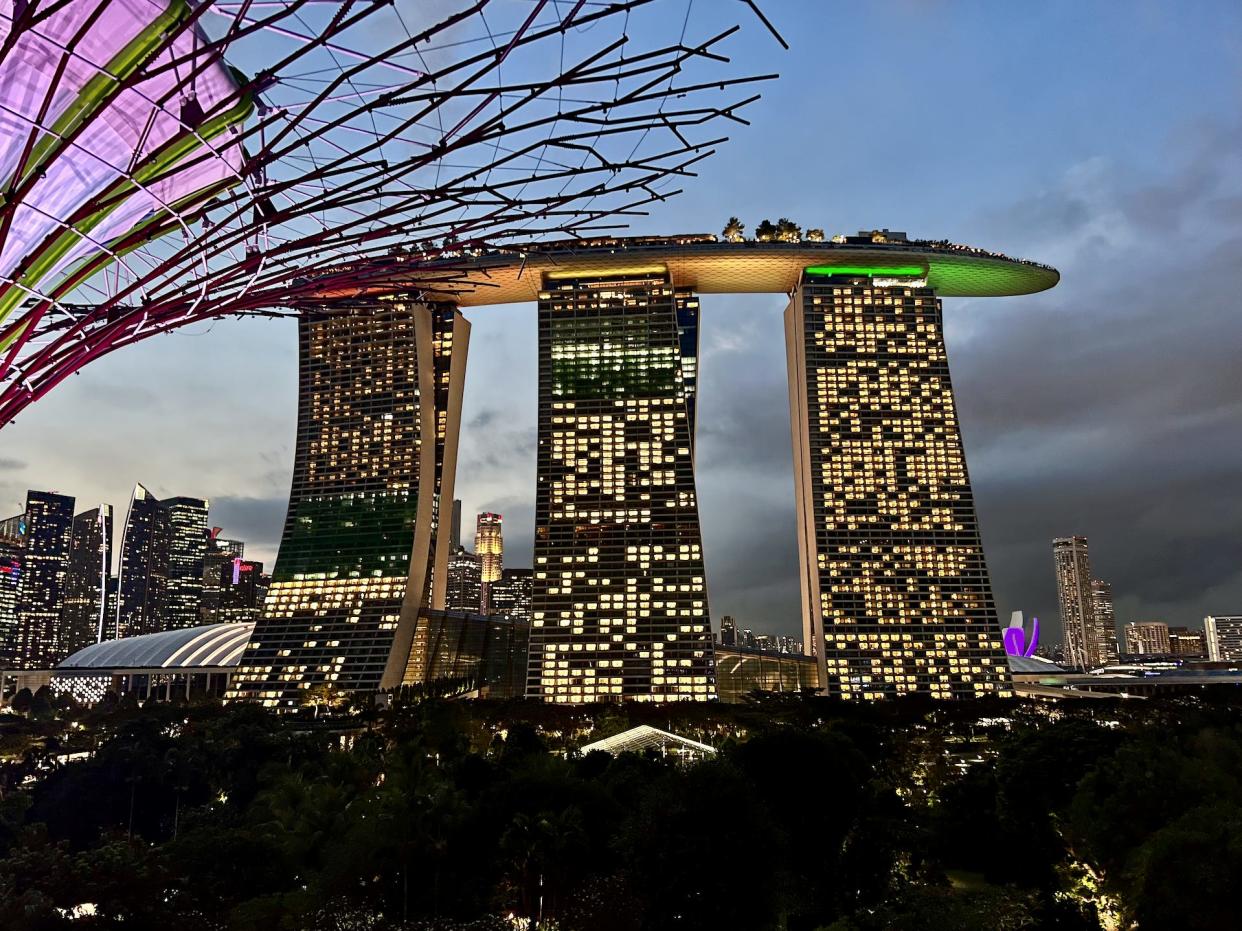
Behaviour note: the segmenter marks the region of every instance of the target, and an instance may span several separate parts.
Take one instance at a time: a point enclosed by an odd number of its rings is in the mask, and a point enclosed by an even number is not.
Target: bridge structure
[[[943,337],[942,298],[1032,294],[1054,286],[1060,277],[1051,267],[941,241],[918,241],[885,231],[815,242],[720,241],[711,235],[573,240],[421,258],[399,255],[353,265],[347,290],[329,278],[300,318],[299,414],[290,505],[267,604],[232,681],[230,695],[288,709],[323,682],[350,691],[377,691],[425,682],[430,672],[416,646],[420,614],[443,608],[449,545],[440,506],[452,500],[470,324],[461,311],[494,304],[537,302],[539,371],[534,583],[526,695],[553,702],[710,700],[716,693],[709,605],[695,476],[700,294],[786,293],[785,327],[804,641],[825,694],[864,700],[918,693],[946,699],[1010,694],[1011,685],[964,455]]]

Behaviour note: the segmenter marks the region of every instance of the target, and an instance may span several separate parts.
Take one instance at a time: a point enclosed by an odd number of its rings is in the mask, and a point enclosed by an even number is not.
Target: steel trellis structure
[[[447,12],[428,17],[426,3],[354,0],[5,0],[0,6],[0,426],[71,374],[105,353],[193,322],[232,314],[284,314],[366,289],[369,266],[434,259],[558,235],[577,236],[615,228],[678,191],[669,187],[725,141],[712,124],[745,121],[739,111],[758,97],[748,86],[775,75],[737,76],[724,49],[745,22],[780,38],[753,1],[699,3],[688,0],[457,0]],[[643,23],[681,31],[677,42],[642,44]]]

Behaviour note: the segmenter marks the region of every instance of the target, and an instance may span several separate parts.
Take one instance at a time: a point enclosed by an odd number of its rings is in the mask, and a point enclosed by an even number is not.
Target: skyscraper
[[[219,585],[219,599],[216,611],[216,623],[233,623],[258,620],[262,612],[263,602],[260,596],[262,589],[263,563],[244,559],[235,555],[222,569]]]
[[[539,297],[539,396],[533,613],[527,695],[557,702],[704,699],[715,697],[712,643],[694,476],[694,410],[692,402],[698,340],[698,300],[692,293],[675,291],[664,269],[636,268],[609,274],[546,275]]]
[[[50,492],[28,491],[26,503],[24,545],[17,599],[17,620],[13,659],[20,668],[40,668],[51,666],[61,658],[61,611],[65,594],[73,525],[74,498]]]
[[[1204,618],[1204,633],[1209,661],[1242,662],[1242,614],[1233,616],[1208,616]]]
[[[162,629],[179,629],[197,626],[200,622],[200,605],[202,596],[204,564],[209,533],[207,522],[209,502],[203,499],[184,497],[174,497],[160,502],[167,516],[168,534],[167,579],[162,610]]]
[[[244,558],[244,542],[221,537],[222,528],[212,527],[207,536],[204,556],[202,590],[199,607],[199,623],[203,625],[221,622],[219,613],[223,591],[232,574],[233,560]]]
[[[24,513],[0,521],[0,667],[7,667],[14,664],[17,638],[17,607],[25,534],[25,517]]]
[[[456,551],[461,544],[461,526],[462,504],[461,499],[454,499],[452,503],[450,536],[449,543],[451,553]]]
[[[103,504],[74,517],[61,623],[62,642],[58,651],[63,657],[110,635],[112,631],[105,614],[107,582],[111,572],[113,528],[113,510],[112,505]]]
[[[1118,663],[1119,655],[1115,614],[1111,584],[1105,580],[1093,579],[1091,583],[1093,617],[1096,633],[1096,642],[1098,646],[1098,665],[1110,665]]]
[[[531,602],[533,587],[533,572],[528,569],[505,568],[499,581],[492,583],[490,591],[491,613],[516,619],[528,623],[531,618]]]
[[[477,516],[475,542],[475,552],[480,564],[480,613],[487,614],[491,613],[491,603],[490,590],[492,585],[501,580],[503,567],[502,515],[490,513],[482,513]]]
[[[444,606],[446,610],[474,613],[479,613],[481,601],[481,565],[478,556],[462,547],[458,546],[448,560],[446,594]]]
[[[1096,621],[1087,538],[1080,536],[1053,539],[1053,552],[1064,641],[1065,661],[1071,668],[1090,669],[1100,665],[1099,626]]]
[[[1132,655],[1145,655],[1166,656],[1171,654],[1169,626],[1161,621],[1127,623],[1125,627],[1125,636],[1127,652]]]
[[[115,636],[122,637],[158,632],[165,629],[163,609],[168,579],[169,542],[170,530],[167,511],[145,487],[138,483],[134,489],[121,540],[121,557],[118,584],[119,592]]]
[[[938,698],[963,698],[1012,692],[962,445],[943,337],[941,304],[920,266],[806,268],[785,312],[801,588],[804,608],[803,641],[819,663],[819,681],[829,694],[852,699],[875,699],[919,692]]]
[[[1205,639],[1203,631],[1193,630],[1185,626],[1169,627],[1169,646],[1171,655],[1185,657],[1204,657],[1206,653]]]
[[[230,696],[256,699],[271,707],[297,707],[309,689],[326,684],[358,693],[399,686],[406,676],[415,627],[422,609],[442,606],[447,583],[448,529],[439,534],[439,504],[451,501],[469,325],[452,306],[383,300],[345,311],[304,313],[299,319],[299,407],[292,487],[284,531],[264,609],[231,686]]]

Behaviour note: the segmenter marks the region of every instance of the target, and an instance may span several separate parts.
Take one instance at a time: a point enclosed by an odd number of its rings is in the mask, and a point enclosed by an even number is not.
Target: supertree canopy
[[[743,25],[781,40],[752,0],[622,0],[606,3],[570,0],[2,0],[0,4],[0,425],[101,354],[199,320],[227,315],[287,313],[365,288],[372,264],[443,257],[543,238],[597,234],[677,192],[675,184],[724,141],[715,124],[745,121],[738,111],[758,97],[748,86],[773,75],[739,76],[728,58],[728,42]]]

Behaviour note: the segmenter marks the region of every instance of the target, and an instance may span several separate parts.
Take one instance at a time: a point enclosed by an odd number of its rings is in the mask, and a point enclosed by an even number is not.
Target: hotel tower
[[[699,304],[693,293],[675,289],[664,271],[637,269],[601,274],[547,275],[539,299],[539,399],[534,574],[527,696],[558,702],[703,700],[715,697],[714,670],[701,536],[694,476],[695,395]]]
[[[449,546],[448,530],[439,534],[439,502],[451,503],[469,325],[453,306],[392,300],[375,302],[346,311],[304,313],[299,322],[299,414],[291,495],[281,544],[265,606],[230,687],[230,697],[259,699],[266,706],[284,708],[300,705],[308,689],[326,685],[346,691],[370,692],[400,686],[407,677],[415,626],[422,611],[443,606]]]
[[[821,686],[827,694],[850,699],[873,699],[917,693],[945,699],[1010,693],[1010,683],[961,440],[942,331],[941,304],[920,267],[838,266],[805,269],[785,313],[804,642],[817,659]]]

